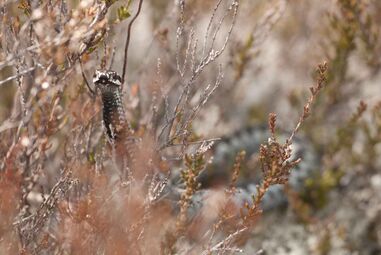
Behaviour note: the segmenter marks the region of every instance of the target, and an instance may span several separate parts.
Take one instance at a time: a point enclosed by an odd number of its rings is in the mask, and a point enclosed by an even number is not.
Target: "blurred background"
[[[269,113],[277,113],[277,133],[289,135],[297,124],[310,94],[310,87],[316,83],[316,70],[319,63],[328,62],[327,83],[314,102],[310,115],[302,124],[297,137],[310,143],[318,162],[313,167],[319,173],[305,181],[305,188],[301,193],[288,192],[289,206],[264,213],[253,228],[242,248],[245,254],[319,254],[381,254],[381,25],[381,2],[376,0],[343,0],[321,1],[284,0],[230,1],[198,0],[185,1],[184,13],[181,17],[181,1],[144,0],[142,10],[132,29],[124,90],[125,106],[132,127],[139,137],[151,130],[159,146],[166,143],[157,135],[165,124],[168,112],[173,112],[182,89],[195,73],[191,63],[199,63],[203,58],[220,50],[222,54],[202,68],[189,91],[189,100],[182,104],[184,123],[189,119],[187,142],[203,139],[226,137],[252,126],[267,124]],[[101,173],[106,152],[102,129],[101,102],[90,98],[81,70],[90,82],[96,69],[110,68],[122,74],[126,28],[137,8],[138,1],[5,1],[1,4],[0,93],[0,198],[0,218],[6,219],[0,225],[0,246],[10,252],[19,251],[18,235],[12,232],[14,220],[32,215],[38,206],[28,205],[30,213],[23,212],[28,195],[32,192],[48,195],[65,174],[65,162],[73,163],[79,182],[91,182],[84,177],[86,169],[92,168]],[[190,109],[197,105],[204,91],[210,91],[208,85],[216,88],[193,119]],[[170,148],[161,155],[167,158],[178,156],[181,150]],[[98,19],[101,5],[107,5],[105,19]],[[8,183],[7,170],[21,175]],[[168,161],[165,166],[172,169],[180,167],[181,163]],[[43,251],[47,254],[66,254],[62,252]],[[236,1],[239,6],[235,19],[234,8]],[[209,25],[212,32],[206,37]],[[180,72],[184,63],[184,74]]]

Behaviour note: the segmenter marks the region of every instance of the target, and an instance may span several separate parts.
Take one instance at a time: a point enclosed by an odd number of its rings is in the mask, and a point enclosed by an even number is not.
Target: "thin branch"
[[[12,76],[9,77],[1,81],[0,82],[0,86],[8,82],[9,81],[16,79],[22,76],[35,70],[36,69],[35,65],[34,67],[31,67],[23,71],[17,73],[16,75]]]
[[[93,99],[94,97],[96,94],[96,93],[91,87],[87,79],[83,70],[83,65],[81,60],[79,57],[79,61],[81,69],[81,73],[84,80],[87,86],[92,97]]]
[[[203,45],[202,52],[202,56],[203,54],[204,56],[207,45],[209,34],[209,32],[213,23],[214,18],[219,7],[222,1],[223,0],[219,0],[217,4],[215,6],[211,17],[208,24],[205,35]]]
[[[210,249],[203,252],[202,255],[206,255],[211,253],[209,252],[218,251],[222,248],[220,247],[226,247],[227,244],[233,240],[238,236],[239,236],[244,232],[248,230],[248,227],[245,226],[240,229],[236,231],[228,236],[223,240],[218,243],[214,246],[210,248]]]
[[[184,81],[181,91],[174,108],[172,117],[165,123],[158,137],[159,141],[165,133],[164,142],[159,148],[171,145],[175,138],[186,135],[187,132],[183,130],[184,124],[179,126],[173,135],[171,135],[171,131],[176,119],[184,114],[186,104],[188,103],[191,96],[191,89],[198,77],[208,65],[217,59],[225,50],[235,24],[238,11],[239,1],[234,0],[226,10],[223,17],[219,21],[211,39],[211,45],[207,52],[202,55],[198,64],[195,64],[196,61],[195,56],[197,44],[197,40],[190,36],[189,39],[194,39],[194,44],[192,49],[189,49],[190,42],[187,46],[185,56],[187,59],[189,50],[191,50],[191,70],[190,77]],[[227,15],[232,12],[232,20],[224,41],[220,49],[214,49],[214,43],[222,25]],[[183,22],[184,2],[180,1],[180,23],[176,35],[176,45],[177,53],[176,57],[177,65],[177,69],[182,79],[184,74],[179,67],[179,56],[178,41],[183,32]],[[219,85],[220,81],[218,77],[216,84],[210,93],[213,93],[215,88]],[[211,20],[215,15],[215,11],[214,9]],[[210,28],[208,28],[206,33],[209,33]],[[206,34],[204,38],[209,38]],[[196,115],[198,110],[196,109]],[[182,134],[178,133],[182,131]],[[201,104],[207,103],[205,102]]]
[[[133,24],[135,20],[136,20],[140,13],[143,1],[144,0],[139,0],[139,3],[137,12],[130,22],[128,26],[126,42],[125,46],[124,55],[123,69],[122,76],[122,86],[123,86],[125,79],[125,78],[127,67],[128,49],[130,40],[131,30]]]

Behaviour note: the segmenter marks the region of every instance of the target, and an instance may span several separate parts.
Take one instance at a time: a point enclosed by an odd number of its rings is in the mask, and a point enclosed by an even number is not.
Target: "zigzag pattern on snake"
[[[214,159],[212,164],[203,172],[199,178],[203,188],[193,196],[192,201],[194,208],[201,208],[206,197],[210,191],[211,183],[215,183],[220,181],[224,182],[227,178],[236,154],[239,150],[245,150],[248,158],[258,152],[261,143],[265,142],[269,135],[268,129],[262,125],[258,125],[235,133],[222,139],[214,148]],[[101,92],[103,107],[103,121],[106,129],[106,133],[111,142],[117,145],[120,144],[122,153],[127,154],[127,161],[133,161],[132,141],[129,137],[131,133],[125,114],[121,91],[121,78],[116,72],[107,70],[105,71],[96,71],[93,82]],[[293,143],[293,158],[302,158],[302,160],[291,173],[289,180],[289,186],[296,191],[301,191],[307,178],[312,175],[316,168],[317,159],[312,147],[308,142],[302,139],[296,139]],[[257,176],[250,176],[250,179],[245,178],[239,179],[237,192],[234,195],[234,201],[238,206],[243,204],[247,201],[251,201],[252,196],[257,194],[256,186],[261,178]],[[261,206],[263,210],[270,210],[287,203],[287,199],[283,190],[283,185],[272,185],[263,198]],[[180,192],[177,185],[172,184],[177,181],[171,180],[166,190],[167,196],[173,199],[178,199]]]

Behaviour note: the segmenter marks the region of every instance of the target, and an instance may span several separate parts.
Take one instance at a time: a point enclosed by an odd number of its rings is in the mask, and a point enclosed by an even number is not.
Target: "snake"
[[[221,139],[213,148],[213,163],[198,177],[201,184],[200,190],[193,195],[192,202],[195,208],[202,208],[207,196],[212,190],[211,183],[219,182],[217,180],[226,181],[228,175],[231,174],[230,169],[235,156],[239,151],[244,150],[248,156],[252,155],[259,151],[260,145],[265,142],[270,135],[268,129],[265,125],[256,125],[238,131]],[[109,70],[96,70],[92,81],[100,92],[102,100],[103,122],[106,131],[105,132],[111,144],[115,146],[121,155],[118,160],[127,159],[127,164],[134,164],[134,141],[131,139],[132,131],[128,124],[126,113],[123,102],[122,85],[122,78],[115,71]],[[293,143],[293,158],[301,158],[302,160],[291,172],[288,183],[292,190],[301,192],[305,185],[305,181],[317,171],[318,159],[312,145],[304,139],[296,139]],[[257,186],[260,181],[260,177],[255,177],[251,179],[241,178],[237,184],[237,190],[234,195],[233,200],[237,205],[241,205],[250,200],[257,194]],[[281,184],[271,185],[260,203],[263,211],[271,210],[283,205],[287,204],[287,197]],[[175,180],[171,180],[168,185],[167,192],[171,193],[168,197],[179,199],[180,193]]]

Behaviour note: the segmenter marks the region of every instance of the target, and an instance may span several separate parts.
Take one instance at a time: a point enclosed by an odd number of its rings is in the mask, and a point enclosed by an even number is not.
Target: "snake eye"
[[[122,78],[117,74],[115,72],[115,77],[113,78],[121,83],[122,82]]]

